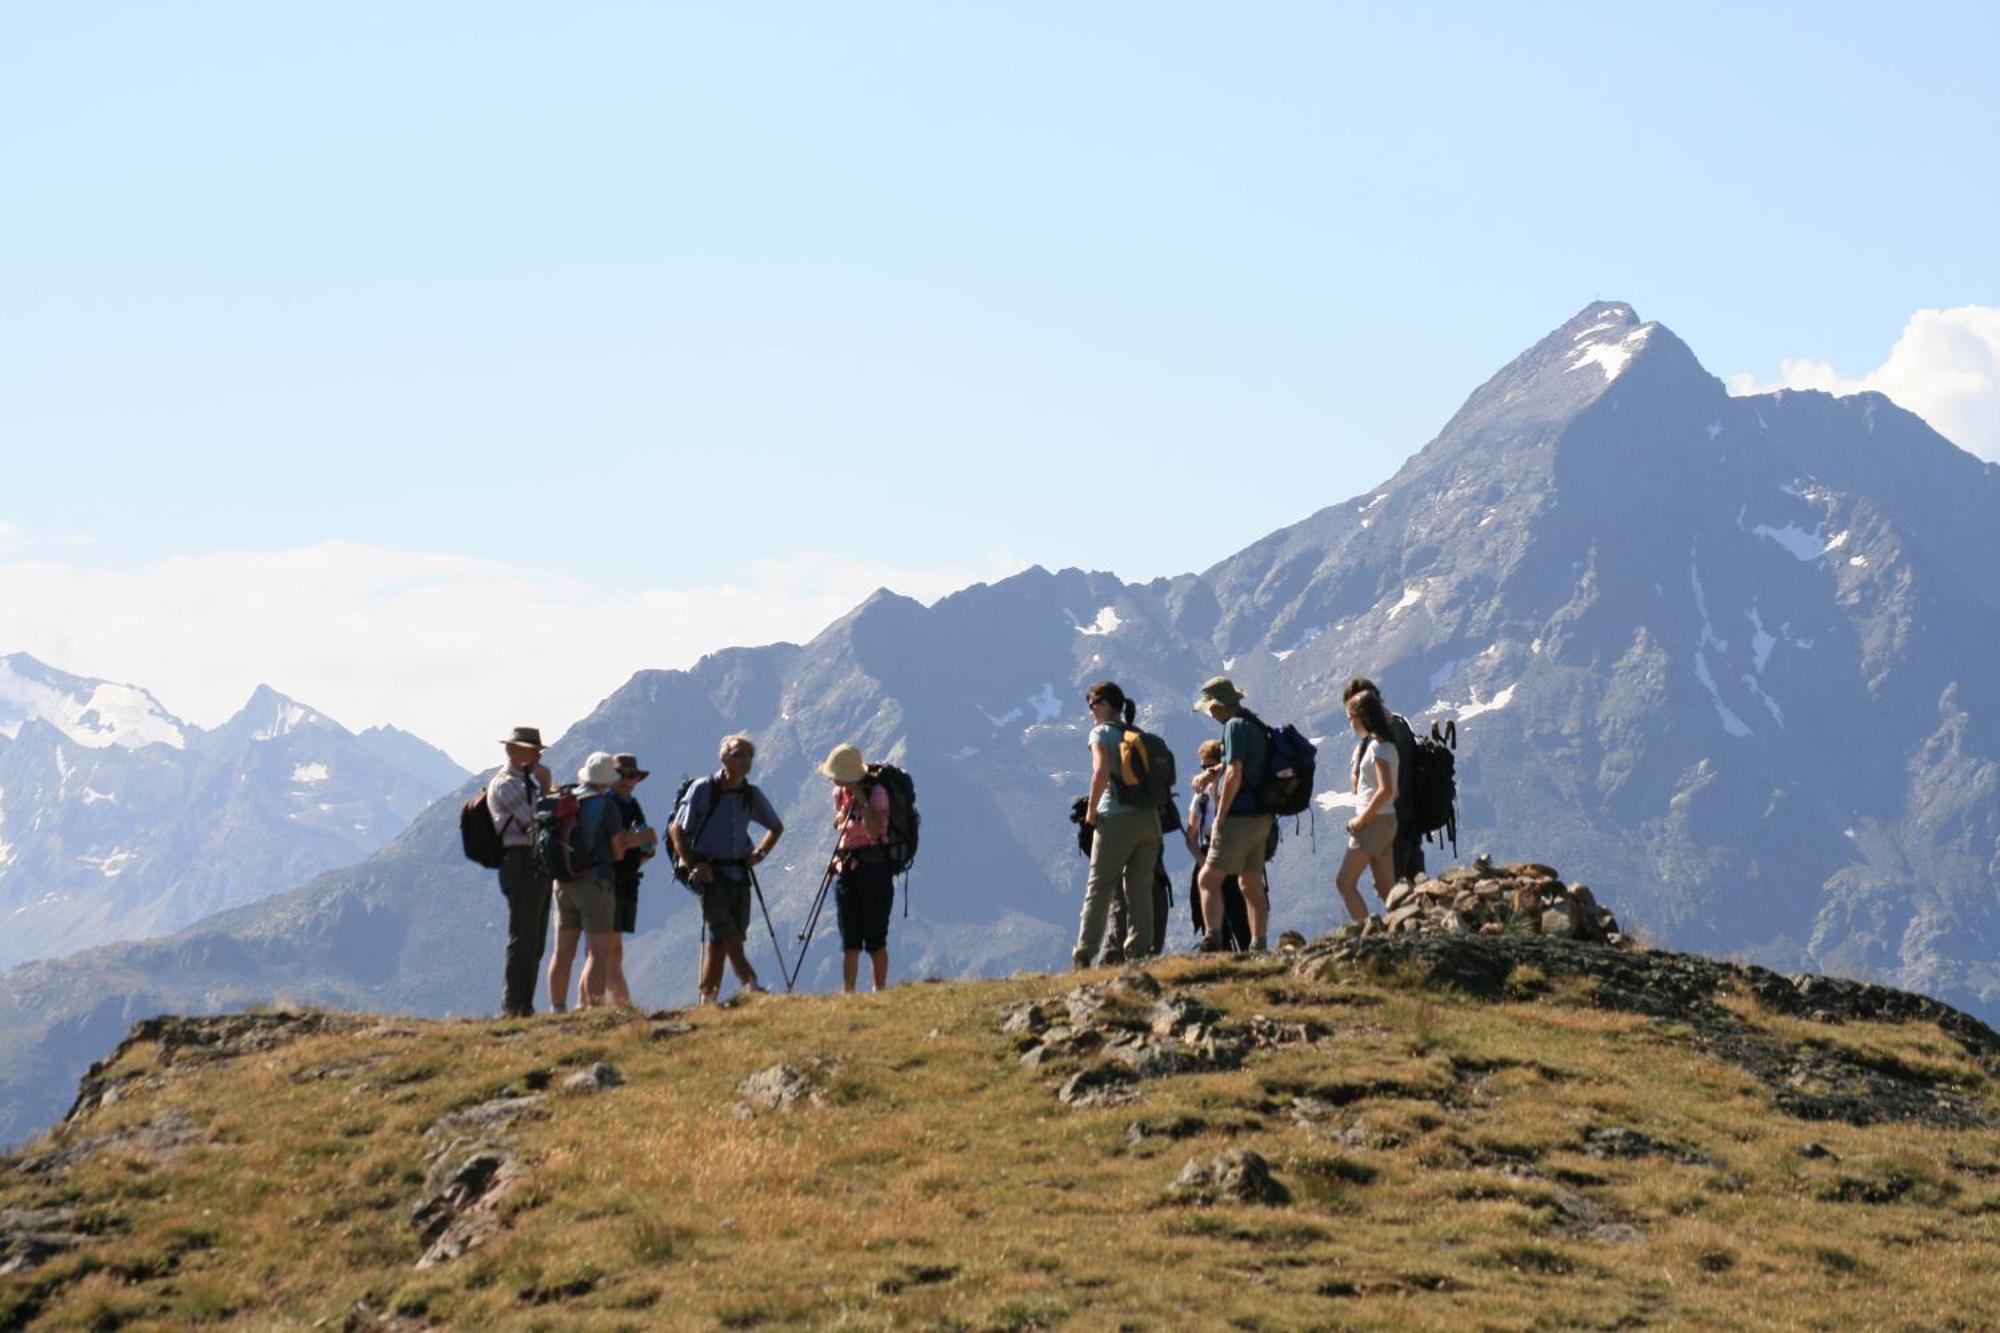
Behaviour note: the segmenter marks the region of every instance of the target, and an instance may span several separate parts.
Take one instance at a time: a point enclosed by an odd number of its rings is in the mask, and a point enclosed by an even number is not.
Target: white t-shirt
[[[1378,759],[1386,766],[1390,781],[1391,798],[1377,814],[1394,817],[1394,795],[1400,786],[1398,750],[1393,743],[1371,737],[1364,740],[1357,748],[1359,766],[1356,782],[1356,790],[1360,800],[1360,809],[1365,809],[1381,786],[1376,763]]]

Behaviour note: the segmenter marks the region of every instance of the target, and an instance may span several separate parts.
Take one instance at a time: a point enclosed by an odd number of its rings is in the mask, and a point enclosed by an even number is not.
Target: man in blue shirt
[[[1212,837],[1199,879],[1204,921],[1209,930],[1199,947],[1204,953],[1226,950],[1222,928],[1224,920],[1223,883],[1232,875],[1238,879],[1247,912],[1253,952],[1265,949],[1269,910],[1264,871],[1264,850],[1275,817],[1262,811],[1253,793],[1268,767],[1268,740],[1261,724],[1242,707],[1243,695],[1229,679],[1219,676],[1204,683],[1194,707],[1222,725],[1222,770],[1215,794],[1216,813]]]
[[[782,821],[761,791],[747,781],[756,756],[754,743],[745,735],[732,735],[721,742],[719,771],[690,785],[668,828],[677,866],[700,896],[709,938],[703,952],[698,986],[700,1004],[717,1002],[726,958],[744,991],[762,991],[745,952],[752,902],[751,869],[765,860],[783,833]],[[753,822],[766,830],[754,848],[748,829]]]

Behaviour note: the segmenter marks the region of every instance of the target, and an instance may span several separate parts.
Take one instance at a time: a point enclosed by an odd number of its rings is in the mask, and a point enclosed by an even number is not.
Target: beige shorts
[[[1372,859],[1390,853],[1393,847],[1398,825],[1394,814],[1381,814],[1362,826],[1358,833],[1350,833],[1348,845],[1350,849],[1360,850]]]
[[[557,882],[554,893],[559,928],[573,930],[580,929],[589,934],[612,933],[616,926],[616,898],[614,884],[610,881],[579,879]]]
[[[1264,862],[1264,854],[1274,818],[1268,814],[1237,814],[1223,819],[1206,855],[1205,866],[1219,868],[1226,876],[1240,876],[1247,873],[1261,873]]]

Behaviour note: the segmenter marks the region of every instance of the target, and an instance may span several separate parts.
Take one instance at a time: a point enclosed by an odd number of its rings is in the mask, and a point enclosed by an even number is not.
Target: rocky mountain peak
[[[23,652],[0,656],[0,738],[17,739],[23,726],[32,720],[49,725],[70,740],[91,750],[114,746],[131,749],[158,743],[181,749],[196,730],[167,711],[150,693],[138,687],[73,675],[50,666]]]

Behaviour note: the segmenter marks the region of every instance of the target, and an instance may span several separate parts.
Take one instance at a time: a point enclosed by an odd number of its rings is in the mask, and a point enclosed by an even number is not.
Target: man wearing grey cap
[[[1219,925],[1225,921],[1223,883],[1233,875],[1238,881],[1247,911],[1253,952],[1266,949],[1269,909],[1263,859],[1274,816],[1261,810],[1253,794],[1267,767],[1269,743],[1262,724],[1242,706],[1244,697],[1230,679],[1219,675],[1205,682],[1193,707],[1222,725],[1222,769],[1215,796],[1216,813],[1209,849],[1198,880],[1205,923],[1213,923],[1198,947],[1201,952],[1222,952],[1228,947]]]

